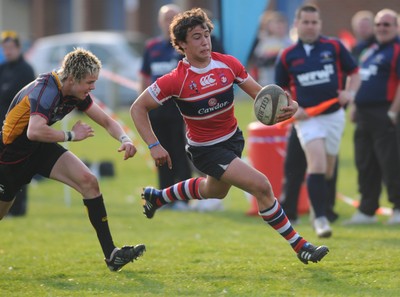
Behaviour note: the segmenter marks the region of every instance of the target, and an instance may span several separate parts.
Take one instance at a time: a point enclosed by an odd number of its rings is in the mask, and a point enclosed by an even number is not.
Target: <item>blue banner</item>
[[[234,56],[240,60],[245,66],[250,53],[250,51],[255,40],[258,30],[260,17],[269,4],[269,0],[221,0],[221,16],[222,38],[223,43],[226,53]]]

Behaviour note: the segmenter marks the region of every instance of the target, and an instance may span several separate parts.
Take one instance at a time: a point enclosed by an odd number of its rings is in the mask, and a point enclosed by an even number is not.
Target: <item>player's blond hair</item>
[[[187,33],[198,25],[207,27],[211,33],[214,27],[213,23],[211,21],[205,12],[200,8],[195,8],[178,14],[174,17],[169,29],[170,34],[171,42],[174,47],[179,53],[184,54],[184,49],[178,44],[181,42],[186,42]]]
[[[60,76],[60,80],[63,81],[70,76],[75,80],[79,82],[83,79],[88,75],[96,75],[99,73],[102,66],[101,61],[91,52],[82,48],[76,48],[65,56],[63,60],[62,65],[58,73]]]

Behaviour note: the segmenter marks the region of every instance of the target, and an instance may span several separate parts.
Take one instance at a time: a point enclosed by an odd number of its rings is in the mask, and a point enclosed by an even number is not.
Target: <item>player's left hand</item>
[[[298,103],[292,99],[291,95],[286,91],[285,90],[286,96],[287,96],[289,105],[286,107],[281,108],[281,112],[277,117],[277,122],[279,122],[287,120],[293,116],[296,112],[298,109]]]
[[[343,90],[338,90],[338,96],[339,102],[341,106],[344,106],[354,101],[355,94],[353,91]]]
[[[123,142],[118,150],[118,152],[120,152],[125,151],[124,158],[124,160],[126,160],[132,157],[136,154],[137,150],[135,146],[130,142]]]

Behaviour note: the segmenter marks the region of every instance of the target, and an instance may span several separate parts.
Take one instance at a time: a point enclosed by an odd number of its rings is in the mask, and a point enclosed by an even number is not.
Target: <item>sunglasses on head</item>
[[[375,23],[375,26],[378,27],[382,26],[385,27],[389,27],[393,24],[391,24],[387,22],[384,22],[380,23]]]

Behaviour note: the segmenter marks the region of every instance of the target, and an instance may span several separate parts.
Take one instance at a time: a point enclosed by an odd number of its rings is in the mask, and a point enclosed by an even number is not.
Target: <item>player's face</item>
[[[63,95],[69,95],[73,96],[81,100],[84,100],[88,95],[91,91],[95,89],[95,83],[98,79],[98,74],[88,75],[84,78],[79,81],[77,81],[71,78],[67,78],[70,83],[69,92],[68,90],[66,94]]]
[[[211,50],[212,48],[211,43],[210,32],[207,26],[204,23],[203,25],[199,25],[195,27],[187,33],[186,42],[184,42],[180,45],[184,48],[186,57],[193,66],[201,68],[206,66],[209,64],[211,57]]]
[[[375,19],[375,23],[374,30],[376,38],[379,43],[385,43],[393,40],[396,36],[398,32],[398,25],[395,18],[392,16],[388,14],[384,14],[382,15],[378,15]]]
[[[296,21],[297,32],[300,40],[301,40],[305,43],[309,44],[315,42],[318,38],[321,32],[321,28],[322,26],[320,18],[318,12],[304,12],[304,11],[300,13],[300,17]]]

